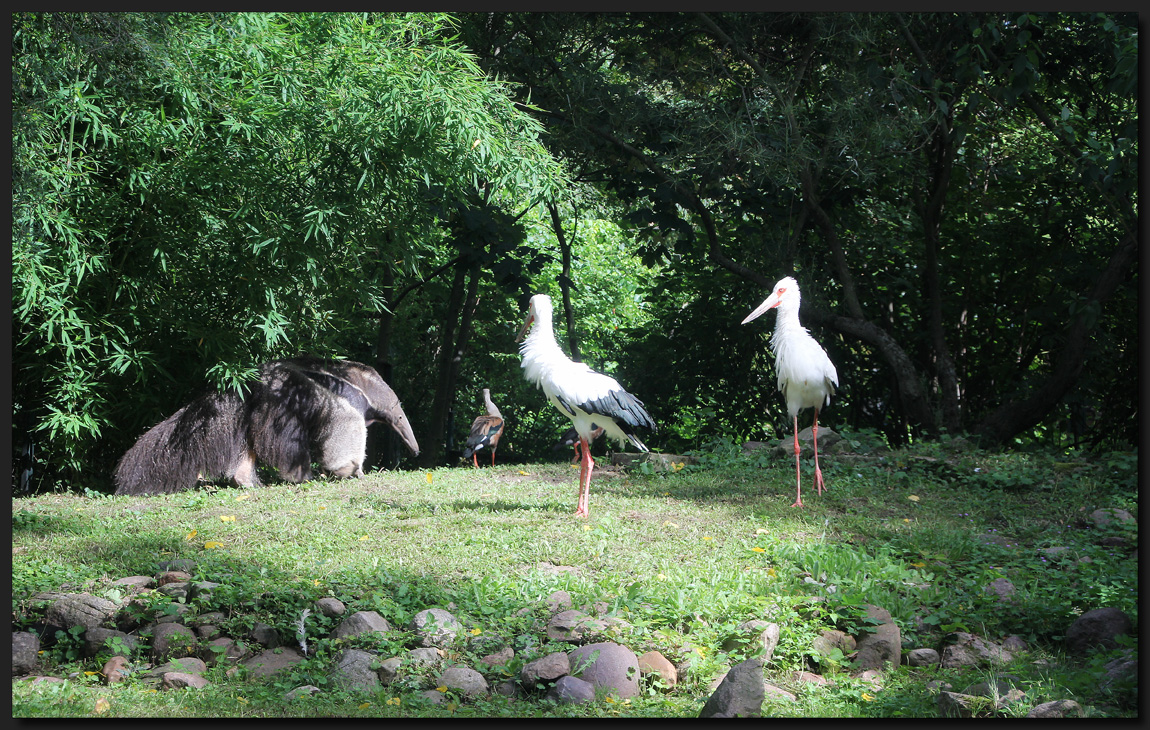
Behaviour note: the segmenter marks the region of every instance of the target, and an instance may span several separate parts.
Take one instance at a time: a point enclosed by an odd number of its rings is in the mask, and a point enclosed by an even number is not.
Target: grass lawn
[[[696,716],[707,698],[709,681],[745,656],[721,647],[736,625],[754,618],[779,623],[781,639],[765,672],[768,681],[797,695],[796,701],[766,699],[762,714],[781,717],[935,717],[938,711],[927,682],[941,678],[959,690],[1002,670],[1024,680],[1028,696],[1004,714],[1021,716],[1041,701],[1075,698],[1092,717],[1136,717],[1129,691],[1098,691],[1103,662],[1116,654],[1082,658],[1062,654],[1062,634],[1079,613],[1106,605],[1123,609],[1137,623],[1137,555],[1099,542],[1106,534],[1137,542],[1132,528],[1093,529],[1085,520],[1096,508],[1117,507],[1137,514],[1137,456],[1118,453],[1091,460],[1037,453],[995,454],[934,444],[890,452],[848,435],[848,452],[821,458],[828,490],[817,496],[804,463],[804,508],[794,508],[794,462],[722,443],[680,471],[598,469],[592,482],[590,519],[574,517],[578,469],[566,463],[372,473],[361,480],[276,484],[256,489],[208,488],[157,497],[48,494],[13,499],[13,630],[24,630],[43,617],[43,604],[30,600],[38,591],[81,590],[116,599],[111,581],[129,575],[155,575],[159,561],[188,557],[197,563],[196,579],[222,584],[197,611],[222,610],[236,633],[255,620],[271,624],[292,644],[302,611],[318,598],[334,595],[354,610],[375,610],[400,629],[422,608],[450,608],[474,636],[495,636],[517,648],[510,674],[541,652],[557,650],[533,625],[546,618],[539,604],[554,591],[567,590],[577,606],[601,602],[626,625],[616,639],[637,653],[657,649],[674,662],[692,657],[691,670],[670,691],[647,682],[640,698],[567,707],[503,697],[433,706],[419,703],[415,686],[391,686],[367,696],[333,690],[285,704],[282,693],[303,684],[321,684],[330,666],[332,620],[312,613],[306,631],[315,652],[288,675],[267,682],[224,677],[222,667],[209,670],[205,690],[157,692],[134,680],[106,687],[99,672],[106,657],[80,658],[75,637],[64,636],[42,654],[43,673],[72,679],[59,685],[13,683],[14,717],[245,717]],[[996,641],[1017,634],[1031,647],[1003,669],[892,668],[879,691],[849,677],[849,658],[821,658],[810,642],[825,628],[857,630],[864,603],[888,609],[902,630],[903,648],[941,647],[947,634],[964,630]],[[1005,604],[983,590],[995,578],[1008,578],[1018,592]],[[798,684],[792,673],[809,668],[836,680],[832,687]],[[405,651],[399,637],[374,648],[384,657]],[[1072,548],[1060,563],[1040,551],[1055,545]],[[473,660],[462,646],[454,659]]]

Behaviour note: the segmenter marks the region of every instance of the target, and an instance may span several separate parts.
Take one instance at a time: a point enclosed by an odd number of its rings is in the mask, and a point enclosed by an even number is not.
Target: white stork
[[[792,506],[801,506],[801,479],[799,469],[798,413],[809,406],[814,408],[813,430],[816,492],[820,494],[824,488],[823,478],[818,463],[817,437],[819,409],[824,405],[828,405],[838,383],[837,371],[825,351],[800,323],[798,314],[800,306],[800,293],[797,281],[790,276],[778,281],[768,298],[747,316],[741,324],[746,324],[772,308],[778,308],[775,329],[770,341],[771,348],[775,355],[779,390],[784,394],[795,432],[794,447],[796,466],[797,497]]]
[[[553,405],[571,421],[579,436],[582,453],[579,491],[576,514],[587,518],[590,482],[593,466],[589,445],[592,433],[596,426],[621,445],[629,440],[641,452],[650,451],[634,434],[634,428],[640,426],[655,431],[657,427],[645,409],[642,402],[624,390],[615,379],[592,370],[585,364],[572,361],[564,354],[555,340],[552,322],[552,302],[547,295],[538,294],[531,298],[527,317],[516,339],[521,345],[522,366],[526,380],[539,386]]]

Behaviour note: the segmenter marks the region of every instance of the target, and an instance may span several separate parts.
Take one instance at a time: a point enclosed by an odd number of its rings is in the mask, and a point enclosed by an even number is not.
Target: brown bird
[[[490,449],[492,466],[494,466],[495,451],[504,428],[504,421],[498,409],[490,398],[490,390],[485,388],[482,392],[487,413],[478,417],[474,420],[462,454],[462,458],[472,457],[474,467],[478,467],[476,452],[485,448]]]
[[[580,450],[581,446],[579,435],[575,428],[570,428],[564,434],[559,441],[552,448],[552,450],[558,450],[565,447],[574,446],[574,456],[571,463],[579,463],[581,456]],[[592,424],[592,431],[588,440],[589,445],[604,434],[604,429],[596,424]]]

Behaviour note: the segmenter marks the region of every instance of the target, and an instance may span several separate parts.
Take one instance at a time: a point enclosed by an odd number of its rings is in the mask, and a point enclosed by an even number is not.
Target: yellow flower
[[[243,501],[249,499],[250,495],[246,494],[240,494],[242,495],[238,495],[235,499],[236,502]]]
[[[657,575],[657,579],[662,581],[666,581],[668,579],[666,575],[661,573]]]
[[[672,467],[673,471],[678,471],[684,468],[686,462],[673,462]]]
[[[914,567],[919,568],[925,567],[925,562],[919,562],[918,563],[914,563],[910,564]]]
[[[438,691],[442,693],[446,693],[448,689],[445,685],[440,685],[435,688],[437,692]]]
[[[861,693],[861,698],[865,701],[869,702],[873,700],[874,698],[873,696],[865,692]]]
[[[904,523],[908,523],[910,522],[909,518],[903,518]]]
[[[474,628],[469,632],[473,635],[478,635],[482,633],[482,631],[480,628],[476,627],[477,628]]]
[[[205,542],[203,547],[208,550],[218,548],[223,546],[223,543],[214,541]]]
[[[98,714],[102,714],[110,709],[110,704],[108,700],[104,698],[100,698],[95,701],[94,711]]]
[[[327,510],[326,509],[326,505],[321,505],[316,509],[319,511]]]
[[[426,474],[426,480],[428,484],[431,484],[433,479],[431,471]]]
[[[322,583],[317,579],[313,579],[313,585],[317,587]]]
[[[704,536],[702,539],[705,541],[709,541],[713,540],[713,537],[709,536]]]
[[[920,501],[920,498],[916,495],[908,495],[908,499],[912,501],[916,502]]]
[[[520,470],[518,473],[521,475],[526,476],[530,475],[530,473],[525,471]]]
[[[236,519],[235,515],[221,515],[219,519],[223,522],[234,522]]]
[[[246,704],[249,702],[248,701],[245,697],[239,696],[235,699],[242,704]]]
[[[195,538],[198,533],[198,531],[194,529],[186,535],[185,539],[189,541]]]
[[[675,529],[679,528],[679,525],[669,520],[665,521],[664,520],[663,526],[669,527],[673,529]]]
[[[766,551],[762,548],[757,546],[754,547],[750,549],[755,552],[763,553]]]
[[[369,537],[368,535],[364,535],[359,538],[360,541],[365,541],[369,539]]]
[[[370,703],[366,702],[361,704],[357,708],[361,710],[367,709],[370,707]]]
[[[609,703],[615,703],[615,699],[611,696],[607,696],[606,698],[605,696],[605,701]]]
[[[769,576],[774,577],[778,576],[774,568],[768,568],[766,572]]]
[[[401,701],[399,697],[395,697],[387,700],[386,704],[393,705],[400,705]]]
[[[764,528],[757,528],[755,532],[755,534],[768,534],[768,530]]]

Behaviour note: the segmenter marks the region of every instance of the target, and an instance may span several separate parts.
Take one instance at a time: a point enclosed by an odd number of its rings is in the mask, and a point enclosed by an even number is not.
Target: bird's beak
[[[767,299],[748,315],[740,324],[745,324],[755,319],[771,308],[778,306],[780,299],[773,293]]]
[[[534,313],[529,313],[516,337],[515,342],[522,342],[534,321]]]

